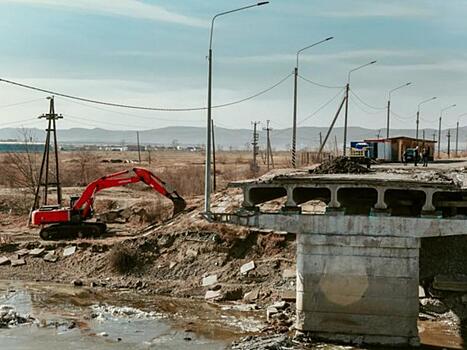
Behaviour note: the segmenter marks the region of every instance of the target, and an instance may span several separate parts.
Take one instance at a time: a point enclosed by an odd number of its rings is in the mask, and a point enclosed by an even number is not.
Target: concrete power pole
[[[439,119],[439,123],[438,138],[438,158],[440,158],[440,151],[441,147],[440,149],[441,143],[441,128],[442,118],[440,115]]]
[[[447,136],[448,144],[447,149],[447,153],[449,159],[450,157],[450,144],[451,134],[450,129],[448,129]]]
[[[139,131],[136,132],[137,136],[137,142],[138,156],[139,164],[141,164],[141,157],[140,146]]]
[[[259,150],[258,146],[259,136],[257,130],[257,125],[261,122],[255,121],[253,123],[252,121],[253,127],[253,138],[252,142],[253,150],[253,162],[252,169],[255,174],[258,170],[257,159],[257,155],[259,154]]]
[[[270,121],[271,120],[267,120],[267,127],[262,129],[267,132],[267,147],[266,151],[267,165],[267,169],[269,172],[271,164],[274,169],[274,164],[272,150],[270,139],[270,131],[273,129],[269,127]]]
[[[459,128],[459,121],[457,121],[456,128],[456,145],[455,156],[458,157],[458,144]]]
[[[217,184],[216,181],[216,162],[215,143],[214,122],[214,120],[213,119],[211,120],[212,124],[212,128],[211,126],[212,134],[212,149],[213,155],[212,153],[213,161],[213,190],[215,193]]]
[[[345,158],[346,154],[347,134],[348,112],[348,108],[349,90],[349,83],[346,84],[345,101],[345,109],[344,126],[344,130],[343,149],[343,155]]]

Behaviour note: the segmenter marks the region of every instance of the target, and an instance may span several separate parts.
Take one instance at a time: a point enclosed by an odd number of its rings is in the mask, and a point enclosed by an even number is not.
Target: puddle
[[[181,349],[225,349],[234,339],[259,330],[263,325],[257,312],[255,317],[248,313],[231,312],[223,310],[218,306],[192,300],[166,298],[137,294],[133,292],[113,292],[51,284],[0,281],[0,303],[14,306],[21,315],[29,314],[37,320],[36,324],[19,326],[7,329],[0,329],[0,348],[17,350],[34,348],[51,350],[60,349]]]

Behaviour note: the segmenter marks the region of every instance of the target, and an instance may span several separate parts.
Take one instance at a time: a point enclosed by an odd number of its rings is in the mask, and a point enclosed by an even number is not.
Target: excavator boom
[[[186,206],[185,200],[173,189],[166,183],[150,171],[144,168],[136,167],[130,170],[125,170],[99,178],[88,185],[78,199],[70,204],[70,208],[42,207],[32,212],[32,225],[49,225],[41,230],[41,237],[47,239],[50,235],[43,232],[58,232],[61,228],[66,226],[66,230],[73,231],[79,227],[78,231],[97,233],[103,233],[106,229],[105,225],[101,223],[89,223],[84,221],[93,217],[93,212],[92,208],[96,194],[103,189],[127,185],[131,183],[143,182],[173,202],[173,216],[184,210]]]

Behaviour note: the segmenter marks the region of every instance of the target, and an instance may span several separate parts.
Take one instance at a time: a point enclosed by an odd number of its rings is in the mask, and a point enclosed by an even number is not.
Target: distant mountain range
[[[76,144],[110,144],[114,145],[129,144],[136,144],[136,131],[130,130],[109,130],[98,128],[90,129],[80,128],[57,130],[59,143]],[[205,143],[205,129],[198,127],[175,126],[149,130],[139,131],[141,144],[168,145],[201,145]],[[215,127],[215,142],[217,147],[224,149],[247,149],[251,147],[252,135],[252,129],[231,129]],[[324,139],[328,129],[324,127],[299,127],[297,131],[297,148],[315,148],[319,147],[320,133]],[[24,129],[28,134],[33,135],[33,140],[41,142],[45,139],[45,131],[40,129],[1,128],[0,133],[0,140],[16,139],[21,140]],[[348,143],[352,140],[356,141],[371,138],[375,138],[379,135],[383,138],[386,134],[385,130],[376,130],[357,127],[349,127],[348,132]],[[273,148],[278,150],[290,148],[292,132],[290,128],[271,131],[271,143]],[[343,132],[343,127],[333,129],[326,146],[335,148],[336,139],[338,147],[342,148]],[[415,136],[415,129],[393,129],[390,136]],[[467,127],[461,127],[459,131],[459,149],[465,149],[467,141]],[[266,141],[266,132],[261,129],[259,133],[259,140],[260,146],[264,146]],[[433,140],[433,133],[437,137],[437,130],[431,129],[425,129],[425,137]],[[442,148],[447,148],[447,130],[442,131]],[[451,148],[455,148],[455,129],[451,129]],[[421,130],[419,137],[424,136]]]

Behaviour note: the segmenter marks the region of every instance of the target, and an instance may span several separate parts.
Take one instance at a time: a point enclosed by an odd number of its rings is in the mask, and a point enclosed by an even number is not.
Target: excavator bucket
[[[174,216],[183,211],[186,207],[186,203],[184,199],[180,197],[172,197],[171,199],[173,203],[174,207],[173,212],[173,216]]]

